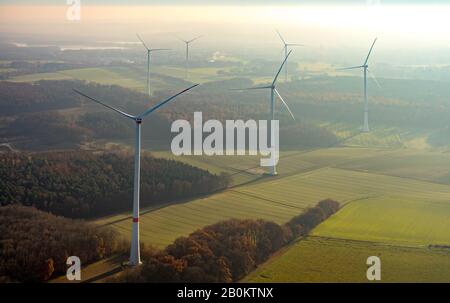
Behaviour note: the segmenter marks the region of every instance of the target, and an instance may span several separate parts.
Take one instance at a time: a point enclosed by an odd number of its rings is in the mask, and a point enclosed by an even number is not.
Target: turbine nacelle
[[[196,40],[200,39],[201,38],[205,36],[203,35],[199,35],[201,36],[198,36],[192,39],[188,40],[183,39],[181,38],[177,38],[182,41],[188,45]]]

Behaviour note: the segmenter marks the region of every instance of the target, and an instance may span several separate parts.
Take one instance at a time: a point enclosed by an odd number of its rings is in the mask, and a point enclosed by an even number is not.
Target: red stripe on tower
[[[139,222],[139,218],[133,218],[132,222],[133,220],[133,223],[138,223]]]

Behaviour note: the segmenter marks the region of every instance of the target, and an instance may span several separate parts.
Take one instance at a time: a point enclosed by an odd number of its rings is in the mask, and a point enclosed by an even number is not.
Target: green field
[[[190,68],[188,73],[188,77],[189,81],[202,84],[207,82],[214,81],[224,80],[232,78],[232,76],[219,75],[219,71],[228,72],[230,68],[203,67],[202,68]],[[185,68],[181,67],[161,66],[156,66],[151,70],[155,73],[172,77],[184,79],[185,77]]]
[[[430,133],[429,131],[405,129],[383,125],[378,125],[372,128],[370,132],[364,133],[360,131],[361,127],[360,125],[353,125],[345,123],[317,123],[321,126],[335,133],[338,137],[343,139],[348,138],[344,142],[346,146],[360,147],[363,146],[371,148],[402,148],[418,150],[428,150],[432,147],[428,144],[427,140]]]
[[[232,181],[231,185],[240,185],[260,178],[264,170],[259,167],[258,164],[259,158],[252,156],[238,156],[234,157],[226,156],[202,157],[194,156],[175,156],[170,152],[160,152],[156,151],[151,154],[157,157],[176,160],[208,171],[215,174],[226,173],[232,177]]]
[[[65,275],[58,277],[49,281],[49,283],[82,283],[91,282],[95,283],[104,282],[118,272],[122,271],[122,263],[125,263],[127,260],[127,256],[121,256],[120,255],[107,258],[102,260],[88,265],[83,265],[82,270],[81,277],[80,281],[68,281]]]
[[[450,153],[436,152],[429,151],[407,150],[395,150],[385,153],[376,154],[367,159],[357,159],[338,166],[342,168],[363,171],[369,171],[375,173],[385,174],[409,178],[426,180],[450,185]]]
[[[229,218],[260,218],[281,223],[285,222],[322,199],[333,198],[344,204],[353,201],[368,201],[375,198],[381,201],[388,196],[400,196],[405,199],[431,201],[444,204],[450,199],[450,186],[412,179],[337,168],[338,165],[344,166],[358,159],[369,159],[379,154],[389,155],[390,151],[370,149],[344,148],[337,148],[306,152],[293,152],[282,155],[279,167],[280,176],[259,178],[257,173],[251,181],[220,193],[194,200],[168,206],[144,213],[141,220],[141,238],[147,244],[164,247],[178,237],[187,235],[199,228]],[[218,171],[222,166],[246,169],[253,165],[253,161],[246,162],[239,158],[229,157],[228,163],[221,159],[207,157],[203,163],[203,168],[214,167]],[[127,236],[131,233],[131,221],[128,213],[98,220],[98,224],[109,224]],[[196,161],[202,161],[200,156]]]
[[[440,245],[446,245],[450,243],[450,199],[434,200],[431,195],[428,199],[419,200],[411,198],[383,197],[356,201],[348,205],[313,231],[312,235],[315,236],[355,240],[379,242],[396,245],[415,246]]]
[[[366,282],[365,274],[367,267],[365,262],[369,256],[378,256],[382,260],[382,282],[450,282],[450,196],[448,192],[450,186],[376,174],[366,173],[365,181],[361,180],[361,175],[353,182],[361,191],[365,186],[374,195],[370,197],[352,201],[344,206],[339,212],[315,228],[307,239],[298,242],[279,255],[275,256],[247,277],[245,281],[260,282]],[[430,171],[424,170],[421,166],[432,158],[435,162],[448,155],[436,156],[411,153],[416,161],[418,169],[411,163],[409,170],[415,177],[430,178]],[[394,161],[400,155],[396,152],[384,159],[392,159],[391,165],[385,165],[396,173],[401,167],[403,175],[407,175],[407,169],[401,161]],[[342,188],[346,186],[339,181],[335,184]],[[369,158],[366,165],[376,165]],[[444,168],[436,172],[438,176]],[[424,162],[418,161],[424,157]],[[343,166],[352,165],[348,163]]]
[[[446,250],[396,246],[376,243],[314,237],[310,237],[297,242],[279,256],[274,258],[246,277],[245,282],[350,282],[367,283],[366,273],[367,269],[366,261],[369,256],[378,256],[381,260],[381,282],[450,282],[450,252]]]
[[[86,68],[65,70],[57,72],[47,73],[40,73],[18,76],[11,79],[11,81],[20,82],[33,82],[41,80],[83,80],[92,82],[96,82],[101,84],[118,85],[137,90],[144,91],[145,89],[145,77],[126,68],[118,67],[102,67],[100,68]],[[153,82],[156,87],[161,84],[157,82]]]
[[[82,80],[90,82],[94,82],[107,85],[119,85],[128,88],[144,92],[146,88],[146,74],[144,70],[134,69],[123,66],[112,66],[108,67],[85,68],[64,70],[56,72],[28,74],[14,77],[8,81],[21,82],[33,82],[41,80]],[[160,90],[170,88],[171,84],[166,82],[160,75],[168,76],[176,78],[184,79],[185,75],[185,68],[180,68],[164,66],[157,66],[151,68],[151,88],[154,90]],[[231,76],[222,76],[217,73],[222,69],[216,68],[191,68],[189,71],[189,81],[199,83],[203,83],[211,81],[223,80],[231,78]]]

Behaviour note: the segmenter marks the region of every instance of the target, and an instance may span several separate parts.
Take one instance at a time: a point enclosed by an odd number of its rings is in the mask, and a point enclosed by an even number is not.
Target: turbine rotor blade
[[[292,52],[292,49],[287,55],[281,65],[272,83],[272,86],[275,85],[277,79],[280,73],[288,58]]]
[[[150,50],[149,48],[144,41],[137,32],[136,35],[143,45],[149,52]]]
[[[243,88],[235,89],[231,89],[229,90],[235,91],[239,91],[252,90],[267,89],[272,88],[272,86],[265,86],[261,87],[257,87]]]
[[[366,65],[368,61],[372,51],[376,42],[378,38],[375,38],[371,47],[364,63],[364,65]]]
[[[274,90],[275,92],[279,98],[282,102],[283,104],[286,108],[290,114],[294,121],[295,120],[296,120],[293,114],[288,105],[284,100],[277,90],[275,88]]]
[[[351,67],[341,68],[335,69],[338,71],[346,70],[357,69],[365,67],[363,66],[355,66]]]
[[[275,30],[283,43],[284,45],[288,44],[286,42],[278,30],[279,29],[275,29]]]
[[[102,102],[87,95],[76,89],[73,89],[73,91],[82,96],[108,108],[126,117],[134,120],[136,117],[111,106]]]
[[[180,92],[161,102],[145,111],[138,116],[138,118],[142,118],[141,119],[145,117],[151,113],[164,105],[175,98],[193,88],[199,85],[200,84],[195,84],[185,89]]]
[[[199,36],[194,38],[185,42],[190,43],[203,37],[205,35],[201,35]]]
[[[369,73],[369,74],[372,79],[376,84],[380,89],[381,87],[381,85],[380,84],[373,73],[370,69],[367,69]]]
[[[176,35],[174,35],[174,37],[181,41],[185,43],[187,43],[187,40],[183,39]]]

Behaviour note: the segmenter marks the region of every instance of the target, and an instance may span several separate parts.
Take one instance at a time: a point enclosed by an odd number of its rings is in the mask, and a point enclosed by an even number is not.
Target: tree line
[[[256,266],[267,260],[272,254],[288,243],[301,236],[305,236],[316,226],[333,214],[339,209],[339,202],[328,199],[319,202],[316,206],[308,209],[285,224],[281,225],[263,220],[241,220],[233,219],[202,228],[188,236],[179,238],[165,249],[161,251],[149,248],[144,248],[142,254],[143,264],[139,269],[126,271],[112,282],[117,282],[234,282],[238,281],[254,270]]]
[[[131,209],[131,204],[133,184],[133,156],[128,153],[84,152],[53,152],[32,154],[20,153],[10,153],[0,154],[0,205],[21,204],[70,218],[89,218],[107,215]],[[148,154],[143,154],[141,161],[141,202],[143,207],[156,205],[176,200],[189,198],[210,193],[228,187],[229,177],[225,174],[215,175],[203,170],[177,161],[155,158]]]
[[[89,101],[83,99],[73,91],[74,88],[82,91],[111,105],[120,106],[126,108],[132,112],[141,112],[151,100],[144,94],[115,85],[102,85],[90,82],[75,80],[41,80],[33,83],[20,83],[4,81],[0,81],[0,115],[14,115],[26,113],[37,112],[78,107]]]
[[[66,261],[69,256],[78,256],[84,265],[91,263],[110,256],[127,252],[130,245],[110,228],[102,227],[102,228],[80,221],[58,217],[38,210],[34,208],[17,205],[12,205],[0,208],[0,282],[42,282],[65,273],[67,269]]]

